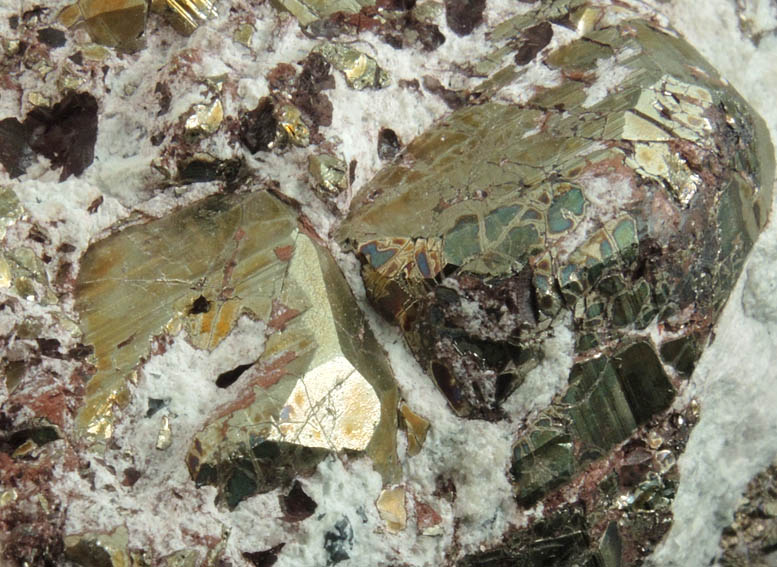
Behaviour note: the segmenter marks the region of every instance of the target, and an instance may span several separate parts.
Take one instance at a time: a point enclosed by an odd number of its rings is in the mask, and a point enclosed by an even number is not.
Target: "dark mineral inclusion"
[[[617,24],[594,24],[580,39],[542,55],[544,64],[564,77],[558,86],[538,91],[525,105],[508,105],[488,98],[521,72],[510,64],[472,92],[480,104],[462,108],[412,142],[393,164],[383,169],[360,193],[339,232],[339,240],[359,256],[368,297],[379,312],[401,327],[408,346],[461,417],[499,419],[505,415],[500,406],[543,356],[543,343],[553,324],[571,316],[576,355],[567,388],[516,444],[512,471],[520,501],[529,504],[628,437],[641,424],[670,406],[680,379],[690,373],[768,215],[774,172],[773,151],[764,122],[703,58],[684,41],[640,19],[628,19]],[[597,90],[602,62],[616,62],[624,79]],[[496,32],[509,40],[536,20],[507,22]],[[552,22],[577,27],[577,12]]]

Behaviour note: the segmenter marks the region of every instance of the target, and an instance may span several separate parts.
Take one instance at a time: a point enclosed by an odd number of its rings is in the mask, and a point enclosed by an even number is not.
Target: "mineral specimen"
[[[70,0],[34,4],[0,2],[0,298],[0,564],[12,566],[212,567],[361,565],[415,566],[578,565],[612,567],[661,561],[703,528],[707,559],[672,564],[708,564],[733,499],[749,454],[771,451],[768,352],[752,354],[776,319],[769,238],[761,237],[740,302],[730,303],[711,349],[698,361],[747,251],[768,217],[772,151],[761,122],[721,78],[671,30],[652,6],[664,5],[704,52],[718,57],[724,72],[774,119],[766,95],[773,42],[717,49],[682,16],[693,11],[680,0],[561,0],[510,2],[474,0]],[[758,478],[722,543],[722,561],[753,563],[774,554],[770,472]],[[705,14],[724,14],[719,29],[727,44],[738,36],[734,15],[755,43],[772,24],[753,26],[753,1],[710,0]],[[366,298],[401,329],[376,320]],[[191,37],[176,35],[162,19],[173,19]],[[740,403],[748,418],[731,425]]]
[[[303,486],[297,479],[293,484],[291,490],[285,495],[280,498],[281,506],[285,514],[285,518],[293,522],[301,521],[310,516],[314,513],[317,507],[317,503],[305,493]]]
[[[494,565],[534,565],[609,567],[640,564],[662,539],[672,523],[671,504],[677,488],[679,475],[674,462],[665,463],[665,455],[677,451],[682,452],[698,417],[692,404],[683,412],[666,414],[660,423],[654,423],[655,443],[650,447],[640,439],[631,440],[615,450],[608,461],[592,468],[587,475],[572,481],[571,490],[576,494],[571,504],[559,505],[557,501],[548,501],[549,509],[542,519],[531,521],[528,528],[508,530],[503,542],[488,549],[465,557],[457,564],[462,567],[484,567]],[[538,460],[546,459],[546,475],[558,474],[562,466],[547,460],[552,451],[538,447],[534,457]],[[554,442],[550,435],[546,436],[552,446]]]
[[[199,26],[209,19],[216,16],[216,2],[213,0],[166,0],[167,8],[166,14],[177,31],[185,35],[189,35],[195,31]]]
[[[512,470],[517,486],[519,501],[530,503],[550,489],[568,480],[581,464],[608,454],[612,447],[628,438],[638,425],[645,423],[652,415],[669,408],[674,396],[674,389],[652,347],[647,342],[637,342],[617,352],[612,357],[600,356],[575,365],[570,373],[568,389],[556,407],[552,408],[532,425],[532,431],[520,439],[514,450],[514,465]]]
[[[538,522],[530,528],[512,535],[506,544],[497,549],[481,552],[465,557],[457,563],[457,567],[484,567],[492,565],[524,565],[529,566],[552,565],[558,567],[569,567],[576,566],[593,567],[601,565],[599,554],[589,550],[590,540],[585,523],[585,516],[582,510],[573,508],[565,508],[554,513],[549,517]],[[614,567],[609,564],[604,567]]]
[[[314,190],[324,199],[334,199],[347,188],[347,164],[343,161],[334,156],[325,154],[310,156],[308,162],[308,171],[313,179],[314,183]]]
[[[69,92],[61,100],[50,107],[40,106],[29,112],[22,124],[14,118],[6,118],[0,122],[0,161],[11,177],[17,177],[23,174],[32,161],[33,151],[49,159],[53,168],[62,167],[60,179],[65,180],[71,175],[79,176],[94,161],[94,148],[97,136],[98,120],[97,116],[98,108],[97,101],[91,94],[84,92],[79,93]]]
[[[378,89],[384,87],[391,81],[387,72],[379,66],[376,60],[368,55],[346,45],[337,43],[324,43],[316,47],[314,53],[319,53],[334,67],[343,73],[348,85],[357,90],[361,90],[369,88]]]
[[[225,339],[241,315],[266,322],[268,339],[262,357],[214,378],[218,387],[240,388],[240,399],[221,408],[195,437],[186,463],[197,482],[217,484],[230,508],[257,491],[266,491],[291,481],[297,474],[313,471],[320,460],[330,452],[366,452],[388,483],[397,477],[395,446],[397,391],[383,353],[369,330],[336,263],[314,238],[298,228],[296,215],[277,199],[264,192],[233,197],[216,196],[154,223],[133,226],[91,247],[83,260],[75,294],[86,341],[94,344],[98,370],[87,386],[87,402],[78,419],[84,434],[107,439],[112,435],[115,408],[126,404],[129,380],[137,380],[135,367],[149,352],[152,337],[183,332],[196,348],[212,349]],[[172,434],[167,417],[163,417],[156,448],[167,449]],[[133,304],[132,313],[108,307]],[[148,294],[156,298],[152,304],[143,300]]]
[[[278,553],[282,550],[285,544],[281,543],[269,549],[256,552],[243,552],[242,556],[256,567],[270,567],[276,563],[278,557]]]
[[[621,433],[613,436],[613,443],[671,401],[671,369],[664,370],[656,352],[668,353],[666,343],[692,335],[702,345],[739,272],[746,254],[766,220],[770,204],[774,163],[765,124],[701,57],[683,41],[637,19],[610,25],[604,19],[579,39],[546,55],[543,62],[566,78],[557,86],[539,92],[525,104],[507,104],[487,99],[516,78],[510,66],[477,89],[483,104],[461,109],[408,145],[400,161],[383,169],[359,195],[339,234],[341,241],[360,255],[368,296],[379,311],[400,326],[411,348],[460,416],[499,418],[501,404],[542,356],[544,336],[552,321],[570,311],[574,319],[578,357],[582,364],[598,364],[614,356],[630,367],[645,361],[652,378],[633,380],[617,375],[630,409],[612,398]],[[618,62],[622,80],[612,85],[596,72],[607,61]],[[640,394],[629,393],[629,382],[642,384]],[[662,330],[654,345],[651,328]]]
[[[144,34],[149,6],[153,11],[164,14],[176,30],[183,35],[190,35],[203,23],[216,15],[215,1],[210,0],[80,0],[62,10],[59,18],[61,23],[70,28],[80,22],[84,23],[92,39],[95,43],[128,51],[135,51],[143,45],[141,36]]]
[[[217,131],[223,119],[223,108],[221,100],[217,99],[210,104],[197,104],[192,109],[192,113],[187,119],[185,125],[186,132],[191,135],[210,135]]]
[[[449,26],[456,34],[464,36],[473,32],[476,27],[482,23],[483,14],[486,4],[485,0],[445,0],[445,6],[446,20]]]
[[[128,536],[126,528],[121,528],[112,533],[95,533],[72,535],[65,538],[65,554],[68,559],[84,567],[124,567],[130,565],[130,558],[127,549],[127,540]]]
[[[382,491],[376,503],[376,506],[382,519],[386,522],[387,529],[391,532],[397,532],[402,530],[406,527],[407,516],[405,504],[405,490],[403,486],[395,486]]]
[[[15,193],[10,187],[0,187],[0,239],[5,238],[6,230],[16,222],[23,214],[24,210]]]
[[[304,147],[310,143],[310,132],[303,120],[300,110],[291,104],[275,104],[270,98],[266,97],[260,100],[256,108],[248,112],[243,116],[240,135],[241,141],[251,152],[268,151],[274,148],[284,148],[290,144],[295,146]]]
[[[391,160],[398,154],[401,148],[401,144],[394,130],[388,128],[384,128],[380,130],[378,137],[378,154],[381,160]]]
[[[140,46],[139,39],[145,29],[148,3],[144,0],[120,0],[116,1],[96,0],[79,0],[76,4],[92,39],[97,43],[108,46],[131,50]]]
[[[373,0],[272,0],[273,5],[292,14],[298,19],[301,26],[307,26],[315,21],[339,12],[352,13],[357,13],[365,6],[375,5]]]
[[[353,547],[353,529],[348,517],[345,516],[334,524],[333,529],[327,532],[324,539],[324,546],[328,556],[327,565],[334,565],[350,558],[349,552]]]

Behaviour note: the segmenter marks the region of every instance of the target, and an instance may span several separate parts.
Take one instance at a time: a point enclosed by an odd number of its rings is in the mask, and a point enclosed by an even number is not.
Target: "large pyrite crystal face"
[[[543,55],[546,67],[558,71],[558,86],[538,91],[525,105],[506,104],[491,97],[520,77],[520,68],[510,64],[474,91],[480,104],[462,108],[412,142],[394,164],[385,168],[361,191],[340,231],[340,240],[361,257],[367,294],[378,310],[402,328],[407,344],[461,417],[499,418],[501,404],[542,356],[542,344],[553,321],[572,314],[578,363],[570,377],[570,389],[536,436],[517,447],[516,475],[521,475],[527,455],[546,455],[552,464],[541,469],[554,478],[571,472],[582,451],[604,452],[673,400],[672,380],[690,371],[741,269],[745,257],[768,217],[773,177],[773,151],[763,121],[695,50],[682,40],[636,18],[615,24],[600,8],[584,8],[553,22],[589,30],[579,39]],[[524,45],[518,19],[498,31],[517,45]],[[533,53],[518,52],[514,61],[524,63]],[[535,477],[537,488],[547,482]]]
[[[242,315],[266,323],[266,344],[260,359],[212,379],[220,386],[239,390],[239,396],[218,409],[194,438],[186,463],[195,481],[219,485],[222,498],[232,507],[248,495],[280,486],[300,473],[312,472],[323,457],[335,451],[365,452],[388,483],[396,481],[397,390],[384,353],[371,333],[344,278],[330,254],[312,236],[300,228],[295,211],[266,192],[234,196],[217,195],[151,223],[133,226],[91,246],[83,259],[75,293],[86,342],[94,344],[98,370],[87,385],[86,402],[77,419],[83,432],[93,438],[110,438],[118,410],[129,398],[128,380],[137,379],[137,365],[150,354],[153,339],[176,334],[197,348],[211,350],[224,340]]]

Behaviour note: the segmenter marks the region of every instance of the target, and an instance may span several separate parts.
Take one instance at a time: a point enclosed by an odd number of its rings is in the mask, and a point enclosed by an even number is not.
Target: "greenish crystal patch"
[[[674,388],[653,347],[645,340],[628,346],[609,356],[603,355],[575,365],[570,372],[569,385],[564,395],[549,408],[545,413],[514,446],[512,473],[515,481],[518,500],[525,504],[531,504],[547,492],[564,483],[586,464],[606,454],[616,445],[629,438],[638,426],[646,422],[650,417],[667,409],[674,399]],[[554,416],[556,426],[550,426],[550,416]]]
[[[477,217],[468,216],[461,218],[446,236],[444,240],[443,252],[451,264],[459,266],[464,264],[466,260],[476,255],[481,251],[479,243],[479,226]]]
[[[747,254],[768,219],[774,179],[773,149],[765,123],[698,52],[676,35],[609,5],[560,0],[544,3],[499,25],[491,35],[495,50],[472,66],[488,78],[466,95],[478,103],[461,107],[405,147],[402,160],[386,166],[360,191],[337,235],[342,245],[361,254],[367,298],[399,326],[409,347],[460,417],[495,420],[505,417],[501,403],[539,362],[554,324],[570,317],[577,360],[567,387],[542,416],[549,420],[517,441],[513,470],[519,501],[533,502],[630,437],[639,425],[668,411],[681,378],[691,371],[738,277]],[[538,47],[537,62],[559,71],[559,84],[537,90],[526,102],[510,103],[523,77],[529,29],[547,34],[547,22],[574,30],[578,37],[559,48]],[[370,242],[411,242],[424,254],[376,261],[374,254],[364,254]],[[619,74],[617,84],[610,84],[602,69]]]

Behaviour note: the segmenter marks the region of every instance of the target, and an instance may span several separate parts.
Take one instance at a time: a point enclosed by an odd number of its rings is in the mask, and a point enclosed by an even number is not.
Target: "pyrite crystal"
[[[495,420],[505,416],[501,406],[543,357],[544,342],[560,319],[571,317],[576,356],[567,385],[550,406],[522,428],[514,446],[511,474],[518,503],[530,507],[633,436],[639,425],[664,419],[683,377],[688,377],[769,213],[774,175],[773,150],[764,122],[694,49],[678,38],[638,18],[610,24],[600,8],[587,6],[567,15],[566,24],[587,30],[579,40],[543,53],[553,33],[545,22],[526,30],[525,15],[503,25],[500,33],[518,35],[515,63],[525,65],[541,52],[543,64],[561,74],[556,86],[539,91],[524,104],[506,104],[491,98],[522,75],[514,66],[504,67],[476,89],[480,104],[462,108],[419,137],[360,192],[339,233],[340,241],[359,256],[367,295],[377,310],[400,327],[408,346],[459,416]],[[674,465],[674,452],[635,452],[643,464],[633,498],[650,502],[651,512],[640,521],[624,515],[615,533],[624,539],[624,557],[644,556],[665,533],[672,518],[667,516],[676,481],[663,476]],[[606,506],[606,479],[586,504],[589,509]],[[600,466],[628,479],[630,466],[619,465],[622,455]],[[618,82],[610,81],[602,69],[618,64]],[[553,14],[549,3],[533,15]],[[525,557],[501,550],[493,557]],[[579,491],[596,481],[576,480]],[[471,565],[491,564],[484,556]],[[492,63],[507,54],[496,51]]]
[[[304,471],[312,472],[320,460],[330,452],[367,452],[387,482],[397,480],[395,448],[397,392],[385,355],[371,334],[337,264],[315,238],[299,228],[295,212],[265,191],[241,196],[216,196],[149,224],[133,226],[90,247],[82,262],[76,294],[85,340],[95,345],[97,372],[87,384],[86,402],[77,419],[84,434],[96,439],[112,437],[115,412],[128,401],[128,380],[136,380],[135,367],[149,352],[152,337],[181,333],[197,348],[212,349],[224,340],[242,315],[267,323],[267,340],[263,355],[253,363],[213,378],[220,387],[242,388],[239,401],[222,406],[194,439],[186,464],[196,482],[217,484],[230,508],[251,494],[280,486]]]
[[[62,10],[59,17],[60,23],[70,27],[82,22],[95,43],[128,51],[133,51],[143,47],[142,36],[145,30],[149,7],[152,11],[164,14],[174,28],[183,35],[190,35],[204,22],[217,15],[215,1],[211,0],[78,0]]]
[[[0,125],[0,298],[0,564],[213,567],[228,565],[381,565],[617,567],[642,564],[661,542],[684,504],[678,457],[715,475],[714,451],[700,453],[698,439],[718,431],[713,373],[694,376],[701,403],[690,397],[690,377],[753,243],[767,220],[772,195],[773,151],[764,123],[700,55],[664,25],[663,17],[631,0],[557,0],[511,3],[476,0],[271,0],[71,0],[71,6],[0,8],[1,92],[15,110]],[[774,540],[773,467],[755,479],[746,504],[722,539],[723,561],[769,560]],[[359,304],[359,269],[368,301],[399,330],[429,383],[385,328],[374,337]],[[711,495],[737,485],[720,477]],[[766,386],[763,374],[736,384]],[[717,353],[732,331],[721,325]],[[712,415],[688,441],[703,411]]]
[[[481,87],[481,104],[462,108],[412,142],[395,162],[381,171],[357,196],[351,212],[340,229],[340,241],[359,255],[368,296],[378,310],[401,327],[408,345],[461,417],[500,418],[500,403],[520,385],[528,371],[538,363],[548,328],[557,318],[572,314],[579,368],[570,377],[576,388],[600,388],[598,377],[578,384],[591,364],[605,364],[613,381],[600,403],[582,394],[594,415],[613,413],[613,433],[603,434],[614,443],[671,402],[672,344],[679,340],[702,346],[741,269],[745,256],[766,221],[770,205],[774,165],[771,144],[763,121],[696,51],[683,41],[638,19],[610,25],[600,15],[585,36],[544,56],[544,63],[564,77],[557,86],[540,91],[525,104],[508,104],[487,99],[519,74],[511,65]],[[596,71],[606,60],[621,65],[622,79],[614,85]],[[625,373],[639,361],[636,379]],[[651,330],[659,329],[657,345]]]
[[[75,5],[90,35],[95,42],[103,45],[131,50],[140,46],[139,39],[145,28],[148,4],[145,0],[116,0],[112,1],[100,0],[78,0]],[[69,11],[75,11],[71,7]]]

